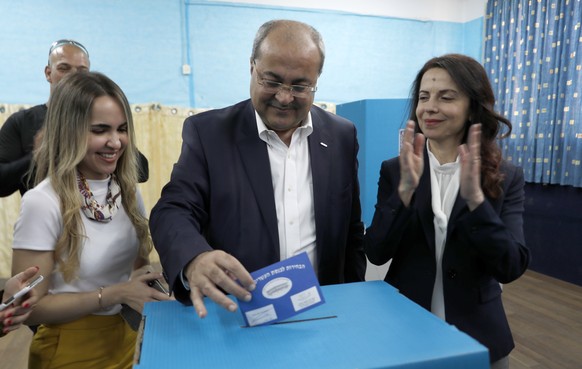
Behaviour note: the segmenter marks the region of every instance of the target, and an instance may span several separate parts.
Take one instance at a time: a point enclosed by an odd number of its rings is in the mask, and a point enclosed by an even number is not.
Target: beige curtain
[[[20,194],[17,192],[8,197],[0,198],[0,278],[5,278],[10,276],[11,270],[12,249],[11,248],[13,236],[13,227],[19,214]],[[0,104],[0,126],[2,126],[8,117],[19,110],[29,108],[29,105],[12,105]]]
[[[182,142],[181,134],[184,119],[205,109],[197,109],[181,108],[164,106],[156,103],[132,105],[133,116],[137,139],[137,145],[140,151],[149,159],[149,180],[145,183],[139,185],[148,214],[159,198],[162,187],[169,181],[172,168],[179,156]],[[19,214],[20,200],[20,194],[16,193],[8,197],[0,199],[0,278],[7,278],[11,272],[13,228]],[[11,114],[21,109],[27,108],[30,106],[0,104],[0,127]],[[335,113],[335,105],[328,103],[315,103],[320,107],[331,112]],[[160,261],[157,254],[154,250],[150,258],[152,262]]]
[[[170,107],[155,104],[143,105],[145,104],[132,106],[137,139],[137,145],[140,151],[149,159],[149,180],[145,183],[139,185],[148,213],[155,204],[159,198],[162,187],[169,181],[173,165],[177,160],[180,153],[182,140],[181,135],[184,120],[188,117],[201,111],[197,109],[193,109]]]

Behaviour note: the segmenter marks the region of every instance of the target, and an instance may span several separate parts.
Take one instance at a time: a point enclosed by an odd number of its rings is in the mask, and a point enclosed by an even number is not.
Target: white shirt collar
[[[268,132],[276,132],[267,127],[256,110],[255,111],[256,121],[257,127],[257,131],[260,138],[267,143],[269,143],[270,137]],[[311,116],[311,112],[307,112],[309,113],[302,123],[300,127],[297,128],[301,135],[301,137],[306,137],[310,135],[313,131],[313,126]]]

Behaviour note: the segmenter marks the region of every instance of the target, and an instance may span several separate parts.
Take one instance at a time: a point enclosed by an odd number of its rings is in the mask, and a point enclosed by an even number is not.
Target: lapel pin
[[[323,142],[320,142],[320,146],[321,144],[322,146],[327,148],[329,146]]]

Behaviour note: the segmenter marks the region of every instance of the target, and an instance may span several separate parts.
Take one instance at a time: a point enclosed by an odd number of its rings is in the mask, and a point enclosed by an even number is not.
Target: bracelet
[[[98,292],[98,301],[100,309],[101,310],[105,310],[105,309],[102,303],[102,298],[103,294],[104,286],[100,286]]]

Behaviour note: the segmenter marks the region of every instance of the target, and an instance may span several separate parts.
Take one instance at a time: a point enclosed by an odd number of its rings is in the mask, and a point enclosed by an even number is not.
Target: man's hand
[[[244,301],[250,301],[251,297],[250,291],[254,290],[256,286],[254,280],[248,272],[236,258],[220,250],[215,250],[200,254],[186,266],[185,275],[191,288],[190,295],[194,307],[199,317],[203,318],[207,315],[207,311],[203,301],[204,296],[206,296],[229,311],[234,312],[237,308],[236,304],[221,291],[222,290]]]

